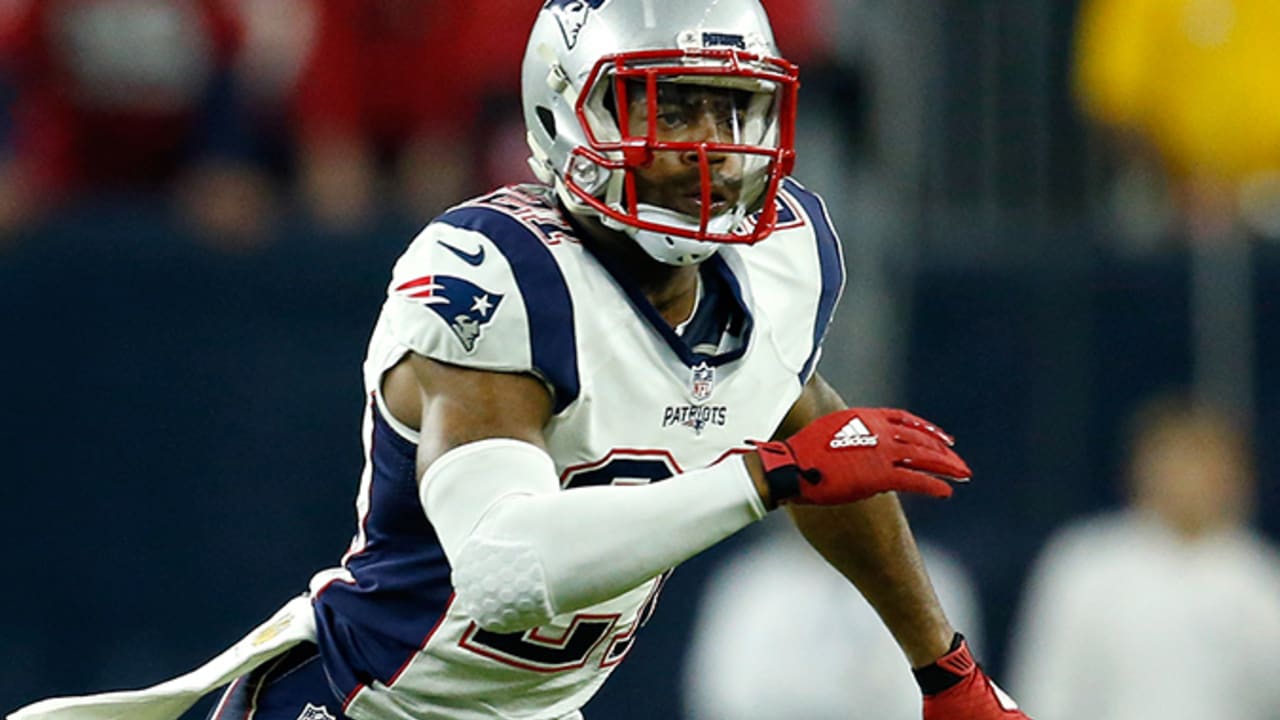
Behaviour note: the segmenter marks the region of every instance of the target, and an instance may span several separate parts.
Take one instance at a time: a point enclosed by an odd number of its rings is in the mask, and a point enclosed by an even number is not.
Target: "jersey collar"
[[[593,252],[584,243],[584,249],[601,264],[627,297],[632,305],[686,366],[691,367],[701,363],[714,367],[729,363],[744,355],[749,345],[754,325],[752,314],[744,301],[741,285],[724,259],[718,253],[702,263],[699,269],[708,293],[689,322],[685,336],[678,335],[626,273],[609,259]],[[711,355],[693,352],[692,347],[702,344],[719,345],[721,337],[725,332],[742,338],[735,347],[725,352]]]

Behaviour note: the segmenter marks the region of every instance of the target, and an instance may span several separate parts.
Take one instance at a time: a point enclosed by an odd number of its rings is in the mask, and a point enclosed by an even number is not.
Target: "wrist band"
[[[953,687],[962,681],[975,664],[968,652],[962,634],[958,632],[954,635],[949,651],[933,663],[911,671],[924,695],[934,695]]]

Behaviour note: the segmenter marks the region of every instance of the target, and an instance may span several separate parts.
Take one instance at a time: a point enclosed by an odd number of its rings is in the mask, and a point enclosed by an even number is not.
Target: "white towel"
[[[316,641],[316,629],[309,597],[305,595],[290,600],[271,617],[225,651],[191,672],[148,688],[83,696],[49,698],[19,709],[7,716],[7,720],[176,720],[202,697],[304,641]]]

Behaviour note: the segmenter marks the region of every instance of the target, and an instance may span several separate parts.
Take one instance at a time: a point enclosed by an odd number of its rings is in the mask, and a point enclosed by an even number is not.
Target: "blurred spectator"
[[[394,178],[390,195],[413,216],[427,218],[465,196],[483,190],[492,179],[483,175],[495,123],[485,116],[486,103],[501,98],[503,118],[524,127],[517,98],[520,66],[527,34],[539,5],[528,0],[501,0],[481,4],[462,0],[315,0],[318,13],[315,41],[301,75],[294,109],[300,185],[308,205],[326,225],[339,229],[358,227],[378,208],[381,176]],[[513,161],[524,175],[523,133]]]
[[[231,65],[242,36],[237,15],[221,0],[7,0],[0,11],[0,66],[13,86],[12,126],[0,165],[0,235],[36,218],[44,211],[82,193],[173,190],[200,230],[226,246],[253,242],[261,235],[269,208],[269,187],[244,157],[248,132],[233,91]]]
[[[1029,713],[1039,720],[1274,720],[1280,712],[1280,654],[1280,554],[1245,525],[1254,496],[1255,479],[1251,448],[1230,417],[1211,409],[1164,397],[1152,401],[1132,417],[1127,467],[1130,508],[1076,523],[1052,538],[1034,570],[1014,638],[1011,687]]]
[[[1075,88],[1086,115],[1107,130],[1126,162],[1120,170],[1115,206],[1119,218],[1141,233],[1163,236],[1166,225],[1159,218],[1171,216],[1194,238],[1221,238],[1239,218],[1249,223],[1255,231],[1280,238],[1280,53],[1280,4],[1272,0],[1086,0],[1080,10],[1075,56]]]
[[[761,0],[769,16],[780,52],[788,60],[801,66],[802,70],[811,66],[828,64],[834,61],[836,52],[833,22],[837,17],[834,0]]]
[[[758,528],[764,535],[712,572],[693,627],[683,681],[685,716],[691,720],[793,720],[918,720],[921,712],[920,694],[900,649],[870,605],[848,590],[848,582],[826,564],[790,524],[773,519]],[[944,609],[957,627],[965,627],[972,645],[981,648],[981,620],[977,595],[965,569],[944,552],[921,541],[921,552]]]

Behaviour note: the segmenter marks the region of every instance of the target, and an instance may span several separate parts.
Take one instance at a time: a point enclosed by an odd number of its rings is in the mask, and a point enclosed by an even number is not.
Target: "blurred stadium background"
[[[351,533],[359,463],[360,359],[394,257],[436,208],[524,173],[517,88],[519,55],[537,0],[481,3],[409,0],[5,0],[0,3],[0,378],[0,504],[9,519],[8,589],[0,595],[0,711],[46,696],[139,686],[193,667],[234,640],[341,555]],[[1105,129],[1090,121],[1075,85],[1080,5],[1070,0],[773,0],[782,51],[803,66],[800,179],[825,195],[844,239],[851,279],[821,369],[855,404],[903,404],[950,429],[977,476],[948,503],[907,501],[917,532],[952,551],[975,574],[986,619],[985,659],[998,676],[1026,569],[1048,534],[1072,518],[1118,503],[1119,428],[1131,406],[1159,388],[1185,386],[1226,403],[1255,431],[1262,479],[1257,521],[1274,538],[1280,531],[1280,455],[1269,439],[1280,433],[1280,250],[1273,171],[1219,172],[1204,194],[1193,162],[1154,161],[1137,125]],[[675,572],[657,616],[587,716],[613,719],[677,717],[683,647],[706,572],[735,547],[729,542]],[[1236,138],[1244,156],[1274,162],[1280,139]],[[1206,0],[1193,29],[1224,22]],[[1280,55],[1250,72],[1280,78]]]

